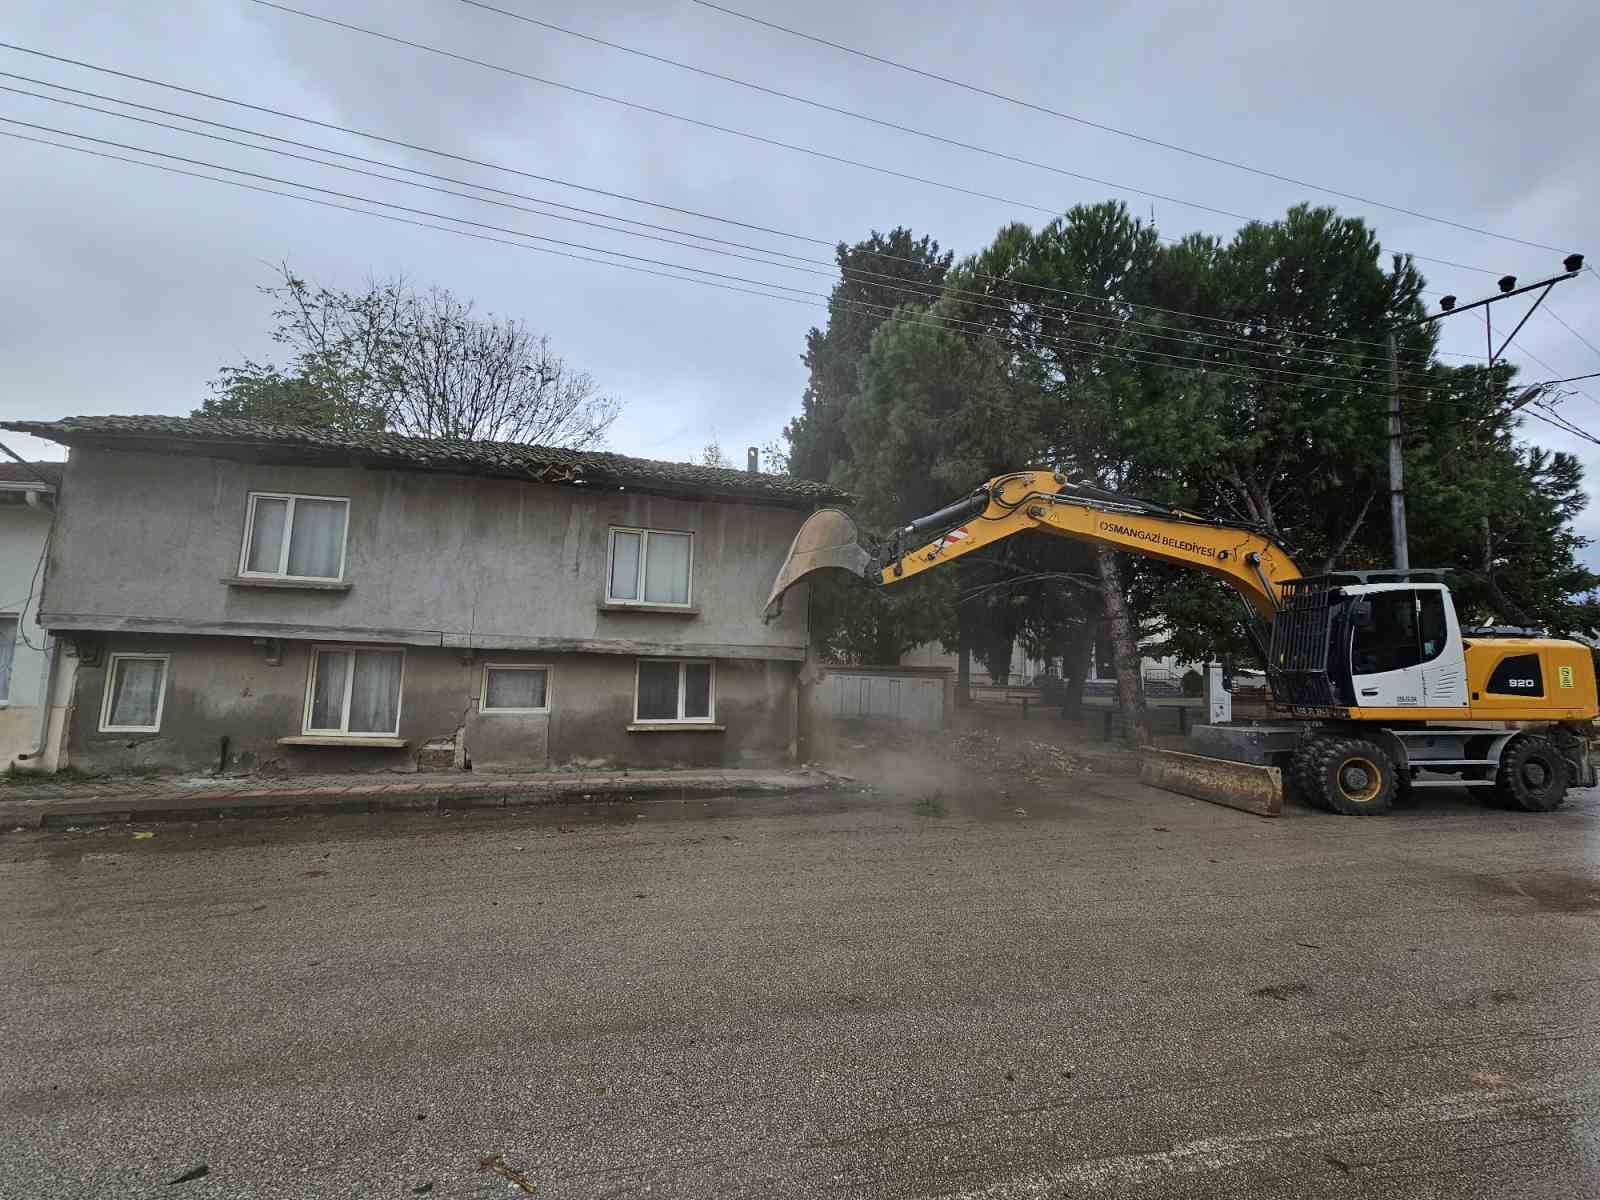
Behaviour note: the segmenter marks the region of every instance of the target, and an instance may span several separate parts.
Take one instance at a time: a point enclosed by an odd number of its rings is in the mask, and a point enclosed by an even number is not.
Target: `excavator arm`
[[[830,509],[814,514],[799,532],[767,602],[770,613],[780,604],[783,593],[803,578],[822,568],[840,568],[882,585],[892,585],[1018,533],[1036,532],[1052,534],[1196,568],[1234,587],[1261,621],[1269,624],[1282,607],[1282,585],[1302,575],[1285,551],[1266,534],[1070,481],[1058,472],[1036,470],[995,477],[964,499],[906,525],[873,548],[862,547],[854,523],[845,513]]]

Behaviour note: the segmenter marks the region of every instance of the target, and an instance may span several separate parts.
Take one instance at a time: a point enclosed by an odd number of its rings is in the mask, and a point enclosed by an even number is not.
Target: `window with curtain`
[[[714,663],[706,661],[640,659],[637,665],[635,722],[711,722],[714,718]]]
[[[242,551],[240,573],[245,576],[325,580],[342,579],[349,502],[345,499],[282,494],[252,493],[249,499],[245,543]]]
[[[304,733],[397,737],[404,658],[403,650],[353,648],[320,648],[315,651],[307,703]]]
[[[610,534],[607,593],[607,602],[678,606],[690,605],[693,547],[693,535],[689,533],[635,529],[613,528]]]
[[[6,615],[0,617],[0,702],[10,698],[10,682],[14,657],[14,651],[18,626],[18,617]]]
[[[100,724],[101,731],[128,732],[156,732],[160,727],[168,662],[167,656],[113,654],[110,658]]]
[[[480,711],[487,713],[548,712],[548,668],[539,666],[491,664],[485,666]]]

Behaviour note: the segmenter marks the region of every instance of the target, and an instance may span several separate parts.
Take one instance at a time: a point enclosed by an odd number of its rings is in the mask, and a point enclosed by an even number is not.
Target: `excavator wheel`
[[[1296,746],[1290,759],[1285,774],[1285,779],[1291,794],[1315,807],[1326,809],[1327,805],[1324,801],[1318,779],[1316,761],[1321,742],[1314,737],[1306,737]]]
[[[1387,811],[1391,807],[1396,785],[1396,769],[1388,754],[1376,744],[1361,738],[1334,738],[1317,739],[1311,766],[1313,786],[1322,804],[1333,812],[1345,815],[1369,815]]]
[[[1548,812],[1560,807],[1566,798],[1569,781],[1569,769],[1558,748],[1549,738],[1536,735],[1524,735],[1511,743],[1502,754],[1496,778],[1495,795],[1504,806],[1528,812]]]

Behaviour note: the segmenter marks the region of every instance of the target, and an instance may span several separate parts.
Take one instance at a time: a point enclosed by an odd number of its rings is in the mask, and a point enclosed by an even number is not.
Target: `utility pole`
[[[1442,298],[1440,313],[1392,327],[1387,334],[1390,394],[1388,459],[1394,568],[1409,571],[1409,552],[1406,519],[1402,450],[1403,428],[1400,392],[1400,378],[1396,330],[1425,325],[1451,315],[1481,307],[1485,313],[1488,360],[1486,365],[1490,370],[1555,284],[1577,277],[1584,264],[1583,255],[1574,253],[1563,259],[1564,273],[1521,287],[1514,276],[1504,276],[1498,282],[1500,293],[1462,306],[1452,294]],[[1540,292],[1498,350],[1494,346],[1489,310],[1490,305],[1533,291]],[[1529,389],[1508,412],[1513,412],[1536,397],[1539,389]],[[1492,384],[1486,376],[1486,388]]]
[[[1403,471],[1402,443],[1403,435],[1397,342],[1395,334],[1392,329],[1387,335],[1390,389],[1388,458],[1393,556],[1393,565],[1396,570],[1409,570],[1409,556]]]

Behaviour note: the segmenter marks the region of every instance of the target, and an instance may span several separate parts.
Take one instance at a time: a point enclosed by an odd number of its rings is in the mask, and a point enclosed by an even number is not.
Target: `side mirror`
[[[1376,626],[1371,600],[1359,599],[1352,603],[1350,618],[1355,629],[1362,632],[1371,632]]]

